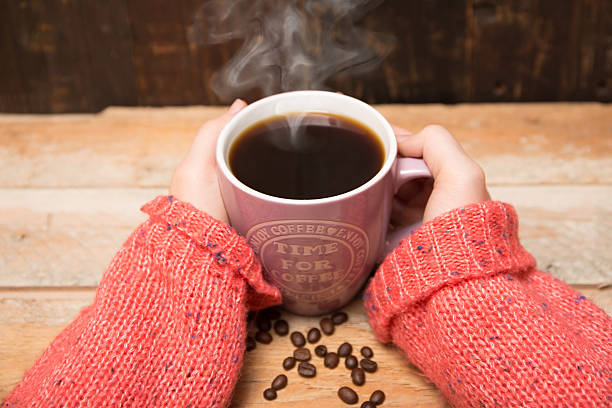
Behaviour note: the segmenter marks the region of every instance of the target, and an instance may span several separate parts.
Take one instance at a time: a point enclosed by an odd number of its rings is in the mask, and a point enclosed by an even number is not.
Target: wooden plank
[[[610,2],[564,2],[517,0],[498,2],[470,0],[466,6],[467,23],[466,62],[470,65],[468,85],[469,100],[474,102],[495,100],[504,101],[520,100],[525,101],[552,100],[596,100],[609,101],[612,94],[609,89],[610,65],[606,66],[606,40],[612,33],[612,27],[609,22],[612,17],[612,7]]]
[[[484,168],[489,184],[496,185],[521,184],[571,184],[575,183],[612,184],[612,106],[598,104],[525,104],[495,104],[446,106],[440,105],[419,106],[391,105],[379,106],[380,111],[392,122],[415,131],[431,123],[438,123],[448,128],[462,144],[467,152]]]
[[[16,2],[1,2],[0,7],[0,25],[2,29],[0,52],[3,60],[0,79],[0,110],[10,112],[51,112],[52,92],[54,85],[49,79],[49,67],[45,56],[53,47],[50,36],[51,26],[45,21],[41,21],[41,2],[29,2],[20,4]]]
[[[96,111],[111,104],[136,104],[136,98],[131,57],[131,33],[124,0],[113,0],[106,2],[103,7],[95,3],[85,3],[72,0],[62,1],[46,1],[34,0],[27,2],[2,2],[0,14],[0,23],[6,31],[2,41],[6,46],[0,46],[0,53],[3,64],[10,60],[6,75],[0,76],[0,110],[14,112],[53,112]]]
[[[112,257],[133,229],[147,217],[139,211],[140,206],[166,190],[117,190],[111,189],[89,190],[17,190],[0,192],[1,202],[5,204],[0,212],[0,286],[95,286]]]
[[[166,189],[0,189],[0,286],[95,286],[113,255],[129,234],[145,217],[139,210],[140,206],[157,195],[166,193]],[[598,284],[612,281],[612,257],[607,244],[612,241],[612,190],[607,186],[495,186],[490,189],[493,198],[512,203],[517,207],[520,220],[520,233],[523,245],[534,254],[541,268],[548,270],[554,275],[571,283]]]
[[[324,20],[351,33],[371,30],[364,40],[338,40],[336,44],[353,55],[374,36],[381,33],[395,39],[395,47],[376,69],[365,72],[338,66],[336,74],[322,85],[353,95],[372,103],[518,101],[551,100],[587,100],[610,101],[612,97],[612,69],[609,61],[612,7],[608,0],[572,2],[515,0],[497,1],[478,0],[410,2],[398,0],[345,2],[333,12],[314,13],[308,2],[285,2],[275,6],[277,13],[265,13],[266,2],[220,0],[214,3],[223,12],[234,9],[230,20],[239,22],[239,27],[255,27],[260,16],[278,16],[276,26],[287,25],[296,41],[281,51],[283,57],[303,46],[299,56],[313,56],[317,38],[337,39],[339,30],[315,35]],[[94,2],[79,2],[72,0],[35,0],[28,2],[0,2],[0,24],[5,30],[0,42],[0,59],[9,63],[0,78],[0,110],[11,112],[55,112],[94,111],[107,104],[176,105],[217,103],[221,100],[212,89],[211,76],[231,59],[244,40],[236,39],[219,44],[210,44],[194,35],[209,27],[197,17],[203,0],[178,0],[173,2],[132,0],[111,0],[104,8]],[[342,58],[330,56],[314,61],[315,65],[330,64]],[[298,16],[304,27],[280,19],[289,14]],[[252,100],[260,91],[240,91],[242,97]],[[393,41],[385,39],[372,47],[380,51]],[[297,5],[293,14],[282,12],[288,3]],[[304,84],[293,84],[284,90],[305,88]],[[270,21],[265,20],[269,32],[277,33]],[[279,45],[268,38],[271,50]]]
[[[608,187],[579,186],[533,186],[528,188],[517,186],[506,186],[489,188],[493,199],[511,203],[516,207],[519,217],[519,234],[523,246],[533,254],[538,262],[538,267],[565,281],[573,284],[612,283],[612,255],[608,247],[612,239],[612,206],[606,203],[612,198],[612,189]]]
[[[203,87],[208,79],[196,74],[199,70],[193,59],[193,52],[187,42],[190,9],[187,0],[169,2],[158,0],[150,1],[132,0],[127,2],[133,42],[133,54],[132,58],[137,77],[138,105],[185,105],[203,103],[204,99]]]
[[[97,115],[42,116],[38,115],[0,115],[0,187],[167,187],[173,170],[188,148],[198,128],[203,122],[220,114],[224,108],[191,107],[187,108],[110,108]],[[574,183],[612,184],[612,105],[591,104],[514,104],[445,106],[441,105],[384,105],[377,107],[390,121],[415,132],[428,124],[439,123],[451,130],[475,159],[484,167],[490,184],[566,184]]]
[[[7,395],[48,344],[76,315],[80,309],[92,301],[95,290],[62,289],[52,290],[0,290],[0,354],[0,399]],[[348,323],[339,327],[333,336],[324,338],[321,343],[333,348],[348,340],[356,347],[367,345],[372,347],[380,368],[377,373],[368,376],[368,382],[358,390],[362,400],[375,389],[383,389],[387,395],[386,407],[446,407],[443,396],[394,347],[382,345],[375,338],[369,325],[359,297],[346,308],[350,318]],[[276,375],[284,371],[281,367],[282,359],[292,352],[293,348],[288,338],[276,337],[271,345],[260,345],[252,352],[247,354],[244,367],[233,401],[232,407],[259,407],[270,403],[263,400],[262,393]],[[310,407],[314,399],[324,406],[334,406],[338,404],[336,390],[341,385],[350,383],[347,371],[342,368],[331,370],[324,369],[318,358],[313,357],[319,369],[316,379],[306,380],[298,376],[294,370],[288,373],[289,386],[279,393],[279,398],[273,403],[280,407]],[[608,313],[612,313],[612,288],[600,290],[592,286],[575,287]],[[289,321],[291,329],[303,331],[318,324],[318,319],[287,314],[285,318]]]
[[[395,39],[394,50],[383,60],[379,68],[364,74],[345,75],[341,73],[335,76],[329,81],[331,89],[336,89],[357,97],[371,103],[400,102],[405,103],[455,103],[469,100],[468,88],[470,76],[469,55],[466,50],[468,14],[466,8],[469,2],[465,0],[448,2],[438,0],[423,2],[409,2],[398,0],[385,2],[367,13],[362,20],[357,21],[357,29],[367,29],[374,33],[384,33]]]

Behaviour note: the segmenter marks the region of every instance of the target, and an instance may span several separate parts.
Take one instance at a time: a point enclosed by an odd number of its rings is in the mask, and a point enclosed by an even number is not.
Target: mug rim
[[[381,180],[390,171],[397,156],[397,144],[393,130],[390,124],[383,115],[370,105],[354,97],[327,91],[309,90],[287,92],[276,94],[260,99],[244,108],[225,125],[219,134],[216,145],[216,162],[217,168],[233,186],[249,194],[262,200],[279,204],[302,205],[324,204],[346,199],[362,193]],[[259,106],[287,98],[299,98],[301,95],[311,95],[335,99],[340,103],[349,101],[360,106],[370,112],[382,125],[385,135],[376,134],[380,139],[387,138],[389,150],[379,171],[365,183],[345,193],[327,197],[311,199],[294,199],[273,196],[256,190],[243,183],[231,172],[225,156],[225,146],[233,140],[239,134],[231,135],[234,129],[244,116],[248,115],[250,111],[257,109]],[[303,112],[318,112],[315,110],[303,110]],[[360,118],[351,118],[360,122]],[[328,114],[337,112],[324,112]],[[265,120],[265,117],[258,120]]]

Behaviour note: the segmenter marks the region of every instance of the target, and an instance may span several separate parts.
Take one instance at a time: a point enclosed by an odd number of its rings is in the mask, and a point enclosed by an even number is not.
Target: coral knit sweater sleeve
[[[517,218],[512,206],[497,202],[486,202],[451,211],[423,225],[386,258],[365,292],[365,306],[376,334],[381,341],[395,343],[436,385],[455,407],[612,407],[612,323],[610,318],[590,301],[563,283],[536,269],[536,262],[520,245],[517,234]]]
[[[111,407],[224,407],[228,405],[243,361],[247,308],[263,308],[280,302],[279,290],[264,282],[261,269],[246,241],[226,225],[199,211],[189,204],[175,200],[171,196],[157,198],[142,208],[151,217],[134,231],[116,255],[103,276],[92,304],[81,311],[77,318],[54,340],[5,401],[2,407],[76,407],[80,406]]]
[[[611,321],[600,309],[562,283],[535,269],[534,259],[518,244],[516,216],[511,206],[490,202],[452,211],[422,226],[387,258],[366,290],[366,306],[375,332],[382,341],[396,343],[457,407],[560,406],[579,407],[611,406]],[[93,302],[53,342],[4,403],[8,407],[40,406],[227,407],[242,363],[247,307],[260,308],[280,302],[279,292],[263,280],[260,267],[248,245],[226,225],[171,197],[159,197],[142,208],[151,216],[129,238],[105,272]]]

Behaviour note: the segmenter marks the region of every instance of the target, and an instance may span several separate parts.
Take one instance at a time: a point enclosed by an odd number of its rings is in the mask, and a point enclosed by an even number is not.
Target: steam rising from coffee
[[[327,89],[326,80],[339,73],[358,75],[375,69],[394,48],[395,39],[392,35],[367,30],[356,26],[356,22],[370,10],[380,4],[382,0],[210,0],[196,12],[192,34],[192,41],[201,44],[217,44],[238,39],[243,40],[243,44],[229,62],[212,76],[211,87],[223,102],[228,102],[258,88],[263,96],[285,91],[305,89]]]

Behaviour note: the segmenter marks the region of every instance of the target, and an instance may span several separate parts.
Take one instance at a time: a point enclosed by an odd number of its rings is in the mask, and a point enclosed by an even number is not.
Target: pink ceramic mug
[[[323,314],[339,308],[349,302],[361,288],[375,264],[407,231],[387,233],[393,195],[405,181],[431,176],[423,160],[397,157],[397,143],[391,126],[380,113],[369,105],[352,97],[324,91],[298,91],[274,95],[260,100],[243,109],[225,126],[218,139],[216,155],[221,193],[232,226],[245,237],[261,261],[266,279],[281,290],[284,307],[298,314],[311,315]],[[232,173],[227,163],[228,153],[233,141],[250,126],[269,117],[297,112],[304,113],[312,112],[337,114],[351,118],[370,128],[380,138],[385,150],[385,159],[379,172],[366,183],[351,191],[331,197],[305,200],[280,198],[261,193],[240,182]]]

